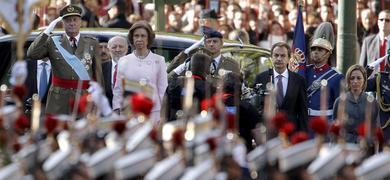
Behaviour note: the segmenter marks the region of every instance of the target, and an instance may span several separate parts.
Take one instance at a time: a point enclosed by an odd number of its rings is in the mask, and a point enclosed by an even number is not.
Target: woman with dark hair
[[[363,66],[357,64],[352,66],[347,70],[346,77],[348,91],[346,92],[345,107],[345,118],[346,116],[345,123],[345,139],[347,142],[358,143],[358,136],[357,129],[360,124],[364,123],[367,111],[366,112],[368,100],[367,102],[368,95],[364,92],[366,88],[367,84],[367,75],[365,70]],[[374,98],[371,104],[371,115],[370,120],[372,125],[376,125],[376,121],[378,114],[378,106]],[[333,117],[334,120],[337,119],[340,97],[336,99],[334,104]]]
[[[116,110],[122,108],[123,92],[122,83],[123,79],[138,82],[143,81],[153,88],[153,92],[152,98],[154,105],[151,114],[151,119],[154,121],[159,121],[160,117],[160,111],[163,97],[168,83],[167,78],[165,58],[150,51],[150,47],[154,40],[155,35],[150,25],[145,21],[137,21],[130,29],[128,35],[128,39],[133,50],[133,52],[119,59],[118,63],[118,67],[116,75],[116,79],[113,91],[113,109]]]

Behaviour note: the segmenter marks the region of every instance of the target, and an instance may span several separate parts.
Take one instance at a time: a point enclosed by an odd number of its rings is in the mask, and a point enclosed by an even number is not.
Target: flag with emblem
[[[296,25],[294,31],[293,41],[292,50],[292,58],[295,60],[291,60],[289,66],[290,70],[297,72],[302,75],[304,76],[305,74],[306,60],[305,53],[306,55],[305,38],[304,27],[303,23],[302,14],[302,0],[299,0],[298,3],[297,18]]]
[[[30,30],[32,26],[33,18],[32,14],[33,8],[33,6],[39,5],[39,4],[44,2],[41,0],[1,0],[0,11],[0,17],[3,22],[5,25],[5,27],[10,33],[15,34],[27,34]],[[21,23],[21,25],[18,24]]]

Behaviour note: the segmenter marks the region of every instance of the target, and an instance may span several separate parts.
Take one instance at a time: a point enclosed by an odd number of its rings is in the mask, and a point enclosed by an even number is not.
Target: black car
[[[256,74],[267,69],[270,64],[269,61],[270,54],[269,50],[263,49],[253,45],[241,44],[238,42],[225,40],[224,46],[222,50],[224,56],[228,56],[238,61],[241,67],[241,70],[248,85],[251,85],[253,79]],[[183,50],[190,46],[199,40],[202,37],[188,34],[157,32],[155,40],[151,48],[152,51],[165,57],[166,61],[168,63]],[[11,66],[16,60],[16,37],[13,35],[7,35],[0,37],[0,57],[1,61],[0,66],[0,84],[8,84]],[[123,29],[81,29],[80,33],[96,37],[104,37],[107,39],[117,35],[127,36],[128,31]],[[40,32],[32,32],[28,37],[24,47],[25,53],[27,52],[27,49]],[[55,34],[62,34],[63,31],[58,30],[52,32]],[[129,52],[131,52],[131,48],[129,45]]]

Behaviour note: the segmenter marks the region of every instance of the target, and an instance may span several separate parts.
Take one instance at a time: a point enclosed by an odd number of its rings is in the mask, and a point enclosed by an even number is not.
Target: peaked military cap
[[[82,11],[83,10],[79,7],[75,5],[70,5],[66,6],[62,9],[60,11],[60,16],[62,16],[64,18],[70,16],[77,16],[81,17]]]
[[[212,30],[208,32],[204,32],[206,33],[204,34],[206,39],[211,38],[218,38],[222,39],[223,37],[221,33],[215,30]]]

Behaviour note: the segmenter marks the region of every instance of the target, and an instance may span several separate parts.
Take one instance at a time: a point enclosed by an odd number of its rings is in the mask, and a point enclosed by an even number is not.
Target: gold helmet
[[[327,40],[323,38],[318,38],[314,40],[311,45],[311,48],[315,47],[319,47],[327,50],[330,52],[332,52],[333,48],[330,42]]]

